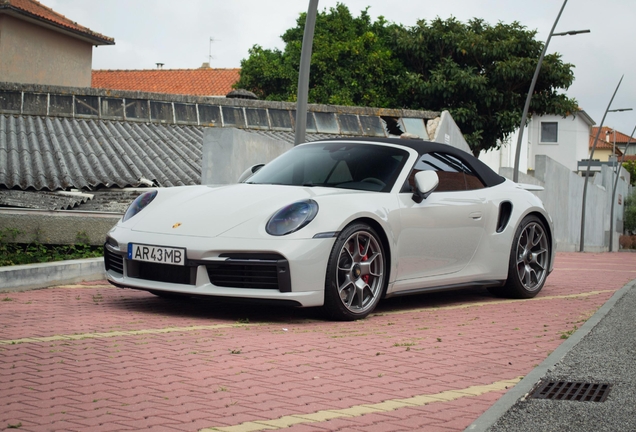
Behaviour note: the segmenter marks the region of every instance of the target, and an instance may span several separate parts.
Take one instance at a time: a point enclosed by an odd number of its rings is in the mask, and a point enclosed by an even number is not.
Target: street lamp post
[[[567,0],[564,0],[563,4],[559,12],[544,46],[542,51],[527,95],[521,120],[516,149],[513,176],[513,181],[518,183],[518,177],[521,147],[523,132],[527,118],[531,100],[545,54],[552,36],[557,36],[574,35],[582,33],[589,33],[590,29],[582,30],[574,30],[558,33],[554,33],[555,28],[566,5]]]
[[[589,156],[588,163],[585,175],[582,202],[581,220],[580,239],[580,244],[579,251],[584,252],[585,221],[586,205],[586,195],[591,164],[594,152],[607,114],[610,110],[611,105],[624,77],[624,74],[620,79],[612,96],[605,111],[600,124]],[[626,109],[617,109],[621,111]]]
[[[307,114],[310,67],[314,32],[317,14],[318,0],[310,0],[305,25],[302,45],[297,94],[296,124],[294,145],[297,145],[305,141]]]
[[[612,191],[612,197],[611,204],[610,217],[609,252],[613,252],[613,241],[614,219],[614,213],[615,201],[617,186],[620,175],[619,175],[625,156],[627,153],[628,148],[631,143],[633,135],[636,131],[636,125],[632,132],[626,145],[620,162],[617,167],[615,175],[616,175]]]

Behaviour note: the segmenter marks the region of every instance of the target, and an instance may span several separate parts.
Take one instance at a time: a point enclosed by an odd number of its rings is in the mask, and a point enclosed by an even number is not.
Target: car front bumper
[[[260,239],[190,237],[138,232],[116,226],[108,235],[105,247],[106,276],[109,282],[119,287],[196,296],[205,296],[275,301],[306,307],[323,305],[327,263],[335,238],[289,240],[284,238]],[[141,262],[127,258],[129,242],[140,244],[186,248],[185,266]]]

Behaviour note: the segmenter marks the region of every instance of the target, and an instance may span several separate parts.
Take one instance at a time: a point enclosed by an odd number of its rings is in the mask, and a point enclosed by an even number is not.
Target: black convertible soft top
[[[482,181],[486,187],[491,187],[503,183],[506,179],[499,175],[489,167],[471,154],[450,145],[429,141],[417,139],[411,139],[352,137],[350,138],[338,138],[315,141],[311,142],[312,143],[341,141],[350,142],[383,143],[406,147],[413,149],[421,155],[433,152],[443,152],[451,155],[459,159],[472,168]]]

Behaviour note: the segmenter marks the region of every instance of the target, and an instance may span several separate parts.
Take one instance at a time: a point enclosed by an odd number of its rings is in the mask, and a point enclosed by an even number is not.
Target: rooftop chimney
[[[164,65],[164,63],[156,63],[157,69],[162,69]]]

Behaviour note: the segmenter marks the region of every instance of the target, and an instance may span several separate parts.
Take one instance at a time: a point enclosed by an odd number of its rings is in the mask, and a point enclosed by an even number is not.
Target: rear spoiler
[[[538,185],[519,183],[517,183],[517,186],[522,189],[529,191],[543,191],[544,189],[544,187]]]

